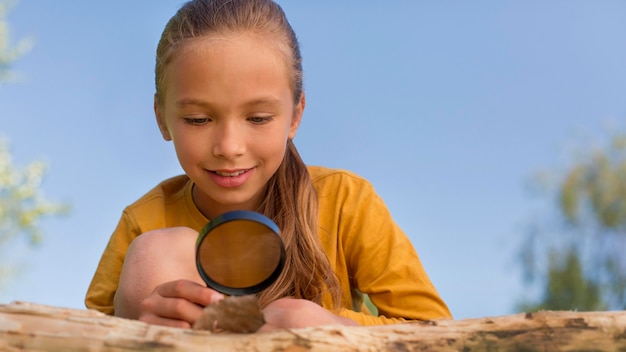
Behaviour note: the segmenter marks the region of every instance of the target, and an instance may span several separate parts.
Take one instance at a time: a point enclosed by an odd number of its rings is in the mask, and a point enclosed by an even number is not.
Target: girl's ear
[[[162,113],[161,114],[160,108],[158,104],[158,99],[156,93],[154,96],[154,110],[158,126],[163,137],[166,141],[171,141],[172,139],[169,132],[168,128]]]
[[[294,113],[291,122],[288,139],[293,139],[295,136],[298,128],[302,119],[302,118],[306,103],[306,100],[304,92],[302,92],[299,100],[294,109]]]

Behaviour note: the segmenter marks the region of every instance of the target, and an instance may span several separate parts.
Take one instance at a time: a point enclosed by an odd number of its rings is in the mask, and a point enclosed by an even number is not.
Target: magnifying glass
[[[227,295],[236,296],[255,294],[270,286],[279,276],[284,266],[285,258],[285,251],[283,242],[279,234],[279,228],[273,221],[262,214],[250,211],[231,211],[223,214],[213,219],[200,231],[196,244],[196,264],[198,272],[208,287]]]

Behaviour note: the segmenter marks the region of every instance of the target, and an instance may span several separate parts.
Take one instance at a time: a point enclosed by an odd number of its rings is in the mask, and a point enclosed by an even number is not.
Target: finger
[[[183,298],[198,305],[205,306],[223,299],[224,296],[220,293],[214,290],[193,281],[187,280],[177,280],[161,285],[157,288],[157,293],[164,297]]]
[[[140,315],[140,319],[145,316],[148,319],[152,319],[151,316],[161,317],[161,318],[185,321],[191,324],[197,320],[202,313],[204,308],[183,298],[160,297],[157,299],[149,299],[143,302],[142,303],[142,314]]]

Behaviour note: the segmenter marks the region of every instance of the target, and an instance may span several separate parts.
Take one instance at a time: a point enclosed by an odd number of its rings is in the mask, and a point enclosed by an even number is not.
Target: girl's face
[[[226,37],[204,37],[184,43],[168,66],[164,82],[164,95],[158,103],[155,97],[155,110],[159,126],[164,138],[173,141],[180,164],[195,185],[193,194],[195,203],[206,216],[212,218],[229,210],[255,210],[261,199],[267,182],[280,166],[286,151],[287,140],[295,136],[305,106],[304,95],[295,105],[288,67],[284,58],[270,40],[248,34],[234,34]]]

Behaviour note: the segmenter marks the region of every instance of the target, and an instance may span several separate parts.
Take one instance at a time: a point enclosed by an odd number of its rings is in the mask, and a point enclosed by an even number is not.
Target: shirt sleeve
[[[118,287],[119,279],[127,250],[131,242],[138,234],[138,230],[133,224],[128,214],[125,210],[116,229],[112,235],[105,249],[87,292],[85,300],[85,304],[88,309],[94,309],[110,315],[114,315],[114,297]]]
[[[353,285],[360,291],[367,294],[378,310],[378,316],[346,310],[339,314],[350,318],[364,325],[392,324],[410,320],[426,320],[452,317],[448,308],[437,292],[426,273],[416,251],[409,239],[394,221],[385,204],[368,182],[364,181],[357,189],[350,189],[351,200],[343,206],[341,229],[348,267]]]
[[[337,314],[343,317],[351,319],[358,323],[359,325],[368,326],[395,324],[405,323],[412,320],[409,319],[399,318],[389,318],[385,316],[381,315],[375,316],[371,314],[364,312],[358,312],[348,309],[343,309]]]

